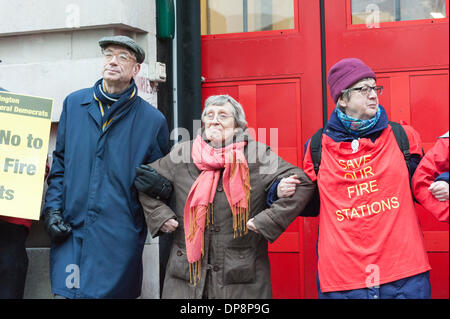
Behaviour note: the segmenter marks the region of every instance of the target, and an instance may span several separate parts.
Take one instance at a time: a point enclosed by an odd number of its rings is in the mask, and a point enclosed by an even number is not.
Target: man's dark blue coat
[[[165,119],[160,112],[138,96],[133,104],[115,118],[104,132],[101,128],[101,114],[98,105],[93,96],[93,87],[74,92],[65,99],[58,128],[56,147],[53,156],[53,163],[49,177],[44,209],[62,209],[65,221],[72,225],[73,231],[72,235],[62,243],[52,243],[50,259],[50,271],[52,292],[69,298],[135,298],[140,295],[143,275],[142,253],[147,234],[146,223],[134,184],[135,168],[141,164],[152,162],[160,158],[168,152],[168,127]]]

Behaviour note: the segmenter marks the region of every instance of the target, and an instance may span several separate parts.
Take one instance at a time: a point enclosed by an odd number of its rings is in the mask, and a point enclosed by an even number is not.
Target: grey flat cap
[[[104,37],[99,40],[99,43],[100,47],[105,48],[107,45],[112,44],[120,45],[125,47],[129,49],[135,53],[136,57],[137,63],[142,63],[145,59],[145,53],[141,46],[140,46],[132,39],[126,36],[118,35],[120,36],[114,36]]]

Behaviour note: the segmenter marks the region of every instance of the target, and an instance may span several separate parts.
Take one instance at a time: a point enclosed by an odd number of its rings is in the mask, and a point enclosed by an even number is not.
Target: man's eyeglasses
[[[103,50],[102,53],[105,58],[107,62],[110,62],[116,55],[117,57],[118,62],[123,63],[125,63],[131,60],[135,60],[135,58],[131,55],[125,52],[121,52],[117,53],[111,50]]]
[[[204,120],[208,122],[212,122],[217,115],[217,120],[222,123],[223,122],[227,120],[229,118],[233,117],[233,115],[229,115],[222,113],[217,114],[212,112],[209,113],[208,113],[204,116]]]
[[[353,91],[359,91],[362,95],[367,96],[374,90],[377,95],[381,95],[383,90],[383,86],[362,86],[364,87],[360,87],[350,88],[342,91],[340,92],[345,93]]]

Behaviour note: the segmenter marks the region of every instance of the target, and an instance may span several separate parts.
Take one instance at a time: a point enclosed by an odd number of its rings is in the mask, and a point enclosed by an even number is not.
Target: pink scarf
[[[232,211],[234,236],[248,233],[246,225],[248,219],[250,191],[250,182],[248,166],[243,151],[246,142],[233,143],[221,149],[214,148],[206,143],[200,135],[193,141],[192,156],[194,163],[201,172],[192,186],[184,208],[184,224],[187,258],[189,263],[191,283],[193,277],[195,285],[200,280],[201,272],[201,259],[204,254],[204,228],[214,223],[213,216],[213,202],[220,176],[221,169],[225,168],[223,174],[223,188]]]

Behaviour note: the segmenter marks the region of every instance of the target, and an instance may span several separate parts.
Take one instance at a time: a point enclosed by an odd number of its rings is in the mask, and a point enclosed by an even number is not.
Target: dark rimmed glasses
[[[118,61],[121,63],[125,63],[133,60],[134,62],[135,60],[135,58],[131,55],[125,52],[117,52],[107,49],[105,50],[103,50],[102,53],[106,61],[109,62],[116,56]]]
[[[383,90],[383,86],[362,86],[364,87],[359,87],[351,88],[344,90],[341,91],[341,93],[345,93],[353,91],[358,91],[363,95],[367,97],[372,91],[373,89],[377,95],[381,95]]]

